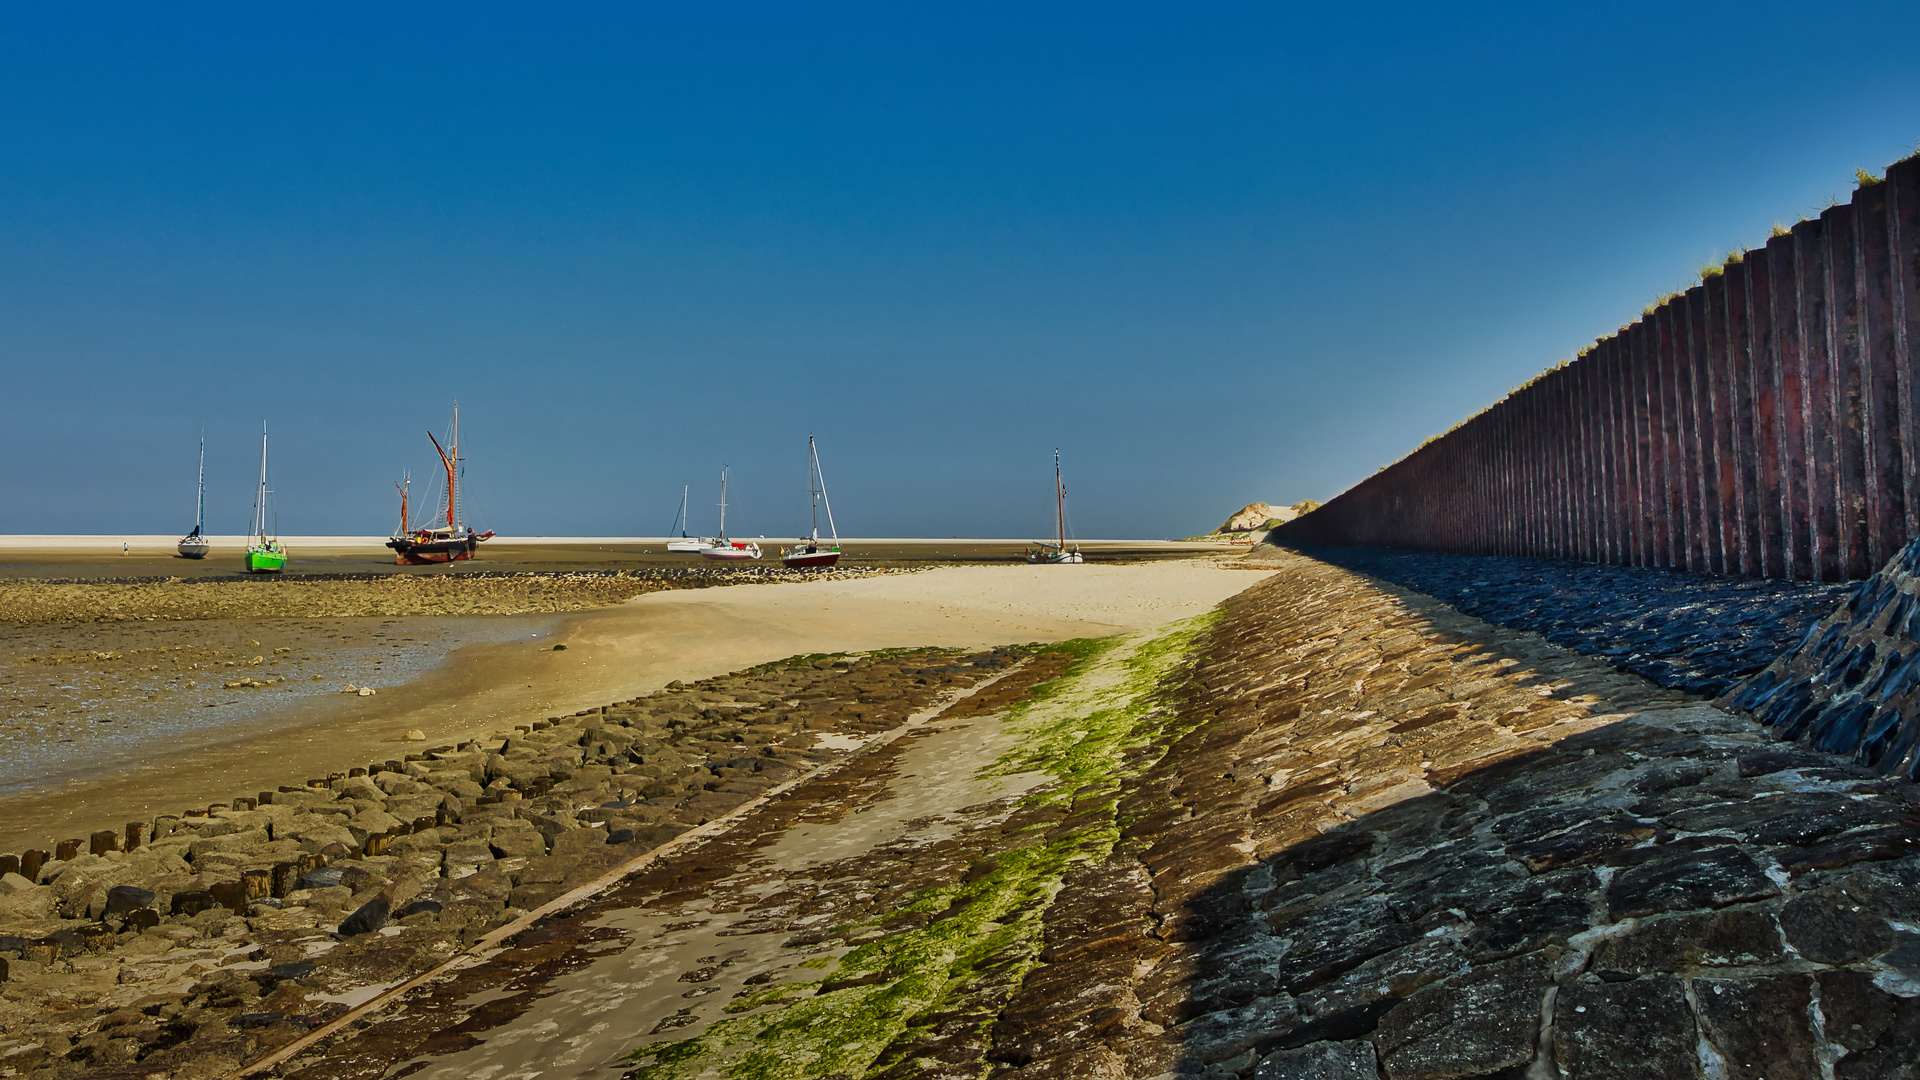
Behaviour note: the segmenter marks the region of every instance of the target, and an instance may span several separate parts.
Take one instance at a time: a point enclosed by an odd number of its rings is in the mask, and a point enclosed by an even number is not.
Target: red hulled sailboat
[[[460,519],[457,495],[459,472],[458,439],[458,405],[456,400],[448,444],[444,448],[431,433],[427,433],[439,456],[446,473],[446,506],[444,523],[413,529],[408,518],[410,478],[399,484],[402,496],[399,528],[386,544],[396,552],[396,563],[417,565],[454,562],[472,559],[480,542],[493,538],[494,532],[477,533]]]

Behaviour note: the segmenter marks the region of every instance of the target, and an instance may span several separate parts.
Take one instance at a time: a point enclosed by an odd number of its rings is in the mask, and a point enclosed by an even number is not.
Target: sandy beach
[[[688,681],[794,655],[919,646],[967,647],[1100,636],[1156,626],[1207,610],[1265,575],[1216,562],[1181,560],[1055,568],[1014,565],[950,566],[865,579],[765,586],[745,585],[649,593],[610,607],[559,616],[471,616],[458,622],[484,639],[461,644],[456,634],[365,619],[314,619],[274,626],[290,656],[306,655],[343,624],[358,624],[367,641],[391,653],[398,640],[373,642],[374,632],[416,639],[404,645],[440,656],[438,664],[399,685],[383,684],[375,697],[315,693],[236,725],[213,726],[142,745],[139,753],[101,752],[87,768],[62,768],[38,777],[10,773],[12,793],[0,795],[0,851],[16,849],[253,792],[404,754],[408,730],[422,731],[431,745],[450,742],[647,693],[675,679]],[[232,620],[246,633],[260,621]]]

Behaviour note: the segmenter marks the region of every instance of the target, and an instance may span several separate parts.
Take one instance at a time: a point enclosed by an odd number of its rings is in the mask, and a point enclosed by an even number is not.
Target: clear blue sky
[[[1920,142],[1920,5],[729,4],[720,5],[11,5],[0,28],[0,532],[182,532],[190,522],[195,439],[208,434],[210,529],[245,527],[261,420],[273,425],[281,531],[377,533],[392,527],[391,481],[434,462],[422,429],[441,428],[458,395],[481,525],[514,534],[659,533],[692,483],[697,527],[710,527],[719,466],[733,466],[732,533],[781,535],[805,524],[805,436],[817,433],[842,530],[863,535],[1030,535],[1050,524],[1051,450],[1061,446],[1081,536],[1180,536],[1207,528],[1248,500],[1325,499],[1625,321],[1708,262],[1848,193],[1854,168],[1879,169]]]

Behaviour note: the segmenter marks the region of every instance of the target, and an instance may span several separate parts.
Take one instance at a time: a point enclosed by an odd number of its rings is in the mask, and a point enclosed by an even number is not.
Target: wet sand
[[[970,647],[1093,636],[1155,626],[1206,610],[1259,579],[1254,572],[1181,559],[1149,564],[1069,567],[961,566],[859,580],[650,593],[614,607],[557,618],[546,636],[472,643],[449,651],[443,664],[412,681],[370,697],[318,696],[262,717],[248,734],[154,746],[139,763],[101,763],[94,772],[0,796],[0,851],[15,850],[241,795],[395,757],[423,744],[402,741],[405,731],[419,729],[433,746],[650,692],[675,679],[692,680],[789,656],[913,646]]]

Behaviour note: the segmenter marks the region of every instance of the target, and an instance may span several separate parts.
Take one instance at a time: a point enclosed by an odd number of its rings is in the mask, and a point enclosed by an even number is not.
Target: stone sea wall
[[[1000,1080],[1104,1076],[1338,1080],[1486,1078],[1912,1078],[1920,1069],[1920,790],[1832,756],[1775,744],[1760,726],[1520,632],[1497,627],[1295,555],[1276,577],[1233,600],[1177,692],[1177,709],[1201,722],[1126,794],[1122,834],[1110,857],[1072,876],[1047,913],[1046,959],[999,1015],[988,1055]]]
[[[1843,202],[1711,270],[1700,283],[1655,305],[1640,319],[1509,394],[1506,398],[1278,531],[1287,540],[1568,559],[1733,575],[1831,581],[1865,578],[1920,532],[1920,407],[1920,155],[1898,161]]]
[[[1812,626],[1831,615],[1860,585],[1699,576],[1674,571],[1516,557],[1456,555],[1365,547],[1289,545],[1291,550],[1437,598],[1460,611],[1495,624],[1538,633],[1554,644],[1600,658],[1665,686],[1705,696],[1720,695],[1800,644]],[[1274,550],[1270,547],[1256,550],[1256,558]]]

